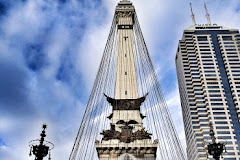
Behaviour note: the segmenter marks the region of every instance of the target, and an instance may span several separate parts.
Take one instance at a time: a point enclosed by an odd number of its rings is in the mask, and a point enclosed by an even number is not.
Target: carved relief
[[[120,132],[115,130],[115,125],[111,125],[111,126],[110,130],[106,130],[101,133],[103,136],[103,140],[118,139],[120,140],[120,142],[128,143],[133,142],[136,140],[151,139],[151,135],[153,134],[147,132],[144,128],[133,133],[133,131],[132,133],[133,127],[126,124],[126,125],[121,127],[122,131]]]
[[[119,139],[119,138],[121,134],[120,132],[115,130],[115,125],[111,125],[111,126],[110,130],[106,130],[101,133],[99,133],[103,135],[103,140],[118,139]]]
[[[148,131],[143,130],[145,129],[143,127],[142,129],[137,131],[134,133],[133,132],[133,137],[137,137],[135,138],[139,140],[146,139],[151,139],[151,135],[153,134],[146,132]]]
[[[119,20],[119,18],[124,18],[129,17],[133,18],[134,16],[134,11],[117,11],[115,15],[116,16],[117,24]]]
[[[140,110],[140,108],[141,104],[145,101],[146,95],[143,97],[136,99],[114,99],[109,97],[104,94],[107,98],[107,101],[113,106],[113,110]]]
[[[119,11],[117,12],[116,13],[116,18],[123,17],[132,17],[134,12],[132,11]]]
[[[125,156],[128,154],[130,158],[135,159],[137,158],[133,155],[137,155],[139,157],[143,157],[144,154],[154,154],[154,158],[156,155],[155,156],[157,148],[158,147],[146,147],[142,148],[144,147],[139,148],[135,147],[133,148],[121,149],[114,147],[112,148],[98,148],[97,150],[98,154],[107,154],[112,153],[110,154],[115,154],[122,155],[118,157],[119,159],[120,160],[126,158]]]

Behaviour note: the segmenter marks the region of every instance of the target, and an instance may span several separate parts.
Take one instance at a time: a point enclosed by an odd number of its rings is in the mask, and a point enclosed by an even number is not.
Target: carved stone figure
[[[153,135],[144,130],[144,128],[133,133],[132,131],[133,127],[128,125],[126,122],[125,126],[123,126],[121,127],[122,131],[120,132],[115,130],[115,125],[111,125],[111,126],[110,130],[106,130],[101,133],[103,136],[103,140],[118,139],[120,140],[120,142],[128,143],[133,142],[136,140],[151,139],[151,135]]]
[[[99,133],[103,135],[103,140],[118,139],[120,138],[120,134],[122,134],[120,132],[115,130],[115,125],[111,125],[111,126],[110,130],[106,130],[101,133]]]
[[[146,139],[151,139],[151,135],[153,134],[146,132],[148,131],[143,130],[145,129],[143,128],[140,130],[136,131],[133,135],[133,137],[137,137],[135,138],[139,140]]]

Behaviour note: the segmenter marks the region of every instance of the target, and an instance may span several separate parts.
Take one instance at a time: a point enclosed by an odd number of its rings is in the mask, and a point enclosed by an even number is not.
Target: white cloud
[[[11,65],[16,65],[29,76],[25,81],[29,84],[22,90],[27,91],[29,101],[26,105],[31,108],[31,114],[20,115],[9,109],[9,112],[0,118],[3,123],[0,127],[1,138],[6,142],[6,146],[0,147],[0,154],[9,159],[27,159],[29,150],[27,144],[32,139],[39,138],[40,128],[42,123],[46,122],[50,125],[47,131],[47,139],[54,142],[56,147],[52,152],[52,159],[68,159],[78,129],[85,105],[95,77],[108,36],[115,7],[117,2],[110,0],[104,0],[100,5],[94,7],[95,1],[88,2],[91,8],[85,8],[77,1],[66,2],[62,6],[55,2],[37,0],[35,1],[31,0],[14,6],[1,20],[0,57],[6,59],[11,60]],[[163,88],[169,108],[171,114],[184,149],[186,147],[178,90],[176,85],[175,67],[174,60],[178,41],[181,37],[183,30],[191,25],[189,6],[188,2],[176,0],[165,1],[153,0],[151,2],[144,0],[133,0],[147,45],[160,80],[160,84],[164,84]],[[212,21],[230,28],[239,28],[240,24],[239,20],[240,12],[238,7],[240,3],[233,0],[225,1],[224,0],[207,2]],[[44,49],[47,59],[47,64],[43,69],[38,72],[29,71],[26,66],[22,53],[27,44],[40,42],[46,43]],[[67,49],[70,53],[73,73],[67,72],[70,74],[75,74],[73,80],[69,82],[65,82],[56,80],[56,75],[62,62],[66,61],[63,56]],[[201,1],[192,1],[197,21],[204,23],[206,22],[203,5]],[[76,93],[83,93],[84,99]],[[85,89],[79,88],[81,84]],[[6,107],[0,104],[2,109]],[[75,92],[80,89],[81,91]]]

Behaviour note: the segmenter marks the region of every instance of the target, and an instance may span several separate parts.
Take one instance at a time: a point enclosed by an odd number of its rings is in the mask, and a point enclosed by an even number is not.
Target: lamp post
[[[39,139],[33,140],[29,142],[30,152],[29,156],[33,155],[31,154],[35,155],[35,160],[43,160],[43,158],[47,156],[49,153],[49,157],[48,160],[52,160],[51,159],[50,155],[51,157],[50,150],[52,150],[54,148],[54,144],[50,142],[45,140],[46,135],[46,131],[45,131],[47,127],[46,123],[45,125],[44,123],[42,127],[43,129],[40,135],[42,137]],[[39,145],[36,144],[36,142],[39,142]]]
[[[210,129],[210,134],[212,141],[213,142],[207,145],[208,154],[212,155],[215,160],[219,160],[221,155],[222,155],[223,151],[225,148],[225,144],[223,143],[216,143],[215,133],[214,133],[212,124],[211,122],[209,123]]]

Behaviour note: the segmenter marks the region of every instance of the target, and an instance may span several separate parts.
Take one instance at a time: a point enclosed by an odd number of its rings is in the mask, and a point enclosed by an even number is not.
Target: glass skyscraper
[[[217,142],[222,142],[226,143],[226,149],[227,153],[223,153],[224,160],[240,160],[240,133],[239,116],[240,112],[239,108],[240,102],[240,35],[238,30],[234,29],[228,29],[222,26],[208,24],[204,25],[194,25],[185,30],[182,38],[179,42],[176,58],[176,64],[179,87],[185,132],[187,144],[187,151],[188,159],[193,160],[207,160],[207,155],[206,146],[211,142],[211,138],[209,134],[209,122],[212,122]]]

